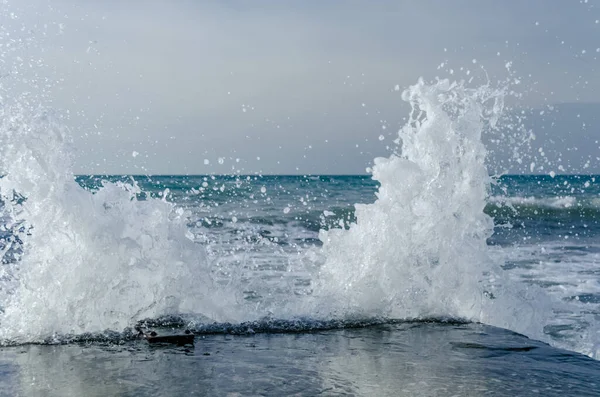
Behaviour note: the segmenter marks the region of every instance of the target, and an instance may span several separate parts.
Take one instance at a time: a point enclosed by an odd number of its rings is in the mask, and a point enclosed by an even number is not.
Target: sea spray
[[[551,312],[535,287],[515,287],[509,285],[498,265],[489,255],[486,239],[493,233],[493,220],[484,211],[491,181],[485,164],[486,150],[481,140],[482,132],[495,128],[503,110],[504,91],[487,86],[471,89],[460,83],[440,80],[430,85],[420,81],[403,93],[403,99],[410,103],[412,110],[408,123],[399,132],[400,154],[374,160],[373,177],[381,183],[375,204],[355,206],[357,221],[347,230],[328,230],[320,233],[325,261],[320,271],[316,295],[320,297],[320,310],[331,310],[339,315],[367,315],[407,319],[440,318],[461,318],[501,326],[539,338],[543,338],[543,327]]]
[[[18,225],[11,233],[11,242],[18,238],[22,252],[18,261],[4,264],[0,321],[0,341],[15,343],[46,340],[52,336],[123,329],[144,318],[183,312],[203,313],[216,320],[228,320],[221,310],[227,306],[230,313],[235,311],[235,305],[226,303],[231,295],[226,295],[226,287],[213,287],[204,248],[189,239],[184,211],[163,200],[156,199],[138,200],[136,184],[107,183],[94,194],[77,184],[71,171],[70,150],[64,129],[45,110],[5,105],[1,108],[0,147],[1,168],[0,193],[4,205],[2,213],[6,225]]]
[[[279,196],[273,193],[282,182],[272,182],[268,202],[244,210],[240,207],[253,202],[251,190],[241,197],[227,196],[218,188],[214,206],[204,206],[196,194],[192,208],[203,208],[195,215],[170,202],[171,197],[152,198],[152,194],[140,194],[140,186],[132,179],[120,177],[89,190],[76,183],[72,172],[68,134],[57,117],[43,108],[4,102],[0,132],[0,189],[4,230],[0,230],[0,244],[4,254],[0,272],[0,339],[4,343],[22,343],[52,340],[73,340],[70,334],[83,335],[108,329],[118,332],[142,319],[184,315],[196,330],[214,322],[217,330],[225,324],[258,324],[268,328],[279,321],[290,329],[300,322],[307,331],[321,323],[341,326],[411,319],[462,319],[495,325],[593,356],[598,351],[597,320],[582,307],[553,298],[536,286],[509,279],[500,266],[504,258],[489,249],[485,240],[492,234],[492,219],[483,212],[490,193],[481,134],[493,128],[502,110],[502,91],[484,87],[469,89],[459,83],[442,81],[429,85],[421,81],[404,94],[414,110],[406,127],[400,131],[401,151],[387,159],[377,159],[373,175],[380,185],[377,201],[371,205],[356,205],[355,220],[348,228],[319,232],[324,246],[308,248],[291,237],[296,227],[306,234],[306,225],[297,225],[300,215],[280,210],[290,204],[288,192],[299,187],[294,181]],[[235,211],[235,223],[207,226],[193,220],[195,216],[231,217],[230,211]],[[332,182],[323,186],[322,194],[346,194],[353,189]],[[155,187],[156,192],[171,188],[183,196],[183,191],[170,181]],[[313,194],[318,188],[314,184],[305,191]],[[230,189],[240,189],[233,178]],[[257,190],[267,181],[258,181]]]

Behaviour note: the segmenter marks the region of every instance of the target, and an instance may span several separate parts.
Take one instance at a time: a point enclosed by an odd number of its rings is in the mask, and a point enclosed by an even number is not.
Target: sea
[[[421,80],[402,94],[413,108],[406,126],[399,131],[396,151],[376,160],[368,175],[184,175],[74,175],[68,131],[49,110],[3,103],[0,145],[0,396],[200,395],[215,396],[532,396],[600,396],[600,175],[489,175],[482,135],[493,134],[502,126],[503,92],[486,86],[472,88],[445,80],[429,83]],[[181,336],[187,330],[196,337],[193,345],[151,343],[140,331]]]

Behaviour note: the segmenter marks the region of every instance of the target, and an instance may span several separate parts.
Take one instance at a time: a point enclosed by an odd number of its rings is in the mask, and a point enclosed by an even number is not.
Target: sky
[[[511,100],[517,114],[527,114],[525,125],[536,134],[536,141],[526,148],[526,160],[519,165],[510,159],[513,141],[486,137],[491,172],[600,173],[600,2],[551,0],[468,0],[291,1],[235,0],[213,1],[174,0],[170,1],[12,0],[1,6],[0,19],[11,38],[25,38],[28,44],[2,57],[3,79],[17,97],[19,90],[29,90],[18,81],[45,80],[32,94],[62,115],[73,141],[74,169],[75,173],[148,174],[262,173],[267,174],[363,174],[377,156],[389,156],[395,146],[393,142],[409,111],[401,98],[401,91],[419,79],[447,78],[471,80],[472,86],[511,78],[520,98]]]

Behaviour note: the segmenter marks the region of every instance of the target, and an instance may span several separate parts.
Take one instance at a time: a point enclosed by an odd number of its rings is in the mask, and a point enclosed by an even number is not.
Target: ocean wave
[[[521,220],[548,222],[560,224],[556,222],[562,222],[567,220],[575,222],[578,224],[583,224],[586,229],[597,224],[600,217],[600,199],[585,197],[566,196],[544,197],[494,196],[489,198],[484,211],[493,218],[496,224],[501,224]]]
[[[592,205],[593,208],[599,208],[600,203],[596,202],[578,200],[576,197],[570,196],[536,197],[530,196],[531,197],[508,196],[491,196],[488,201],[492,205],[501,206],[524,207],[532,207],[556,209],[567,209],[579,207],[580,208],[583,204],[588,205]]]

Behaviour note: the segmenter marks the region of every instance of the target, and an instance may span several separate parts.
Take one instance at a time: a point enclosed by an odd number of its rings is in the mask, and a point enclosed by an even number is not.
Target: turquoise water
[[[167,200],[187,208],[211,208],[210,214],[200,219],[208,227],[222,224],[234,216],[241,222],[264,223],[299,224],[307,231],[318,232],[322,227],[339,227],[339,221],[354,221],[354,203],[374,203],[379,184],[369,176],[349,175],[345,176],[107,176],[81,175],[76,180],[84,187],[93,191],[102,185],[102,181],[136,182],[142,191],[138,198],[152,197],[157,198],[168,188]],[[596,236],[599,231],[598,217],[600,213],[600,176],[590,175],[560,175],[553,177],[546,175],[507,175],[496,179],[492,187],[485,212],[493,217],[497,226],[510,224],[511,228],[505,237],[506,228],[496,228],[490,243],[520,244],[524,238],[553,240],[568,237],[575,237],[579,240]],[[333,212],[333,215],[323,216],[324,211]]]

